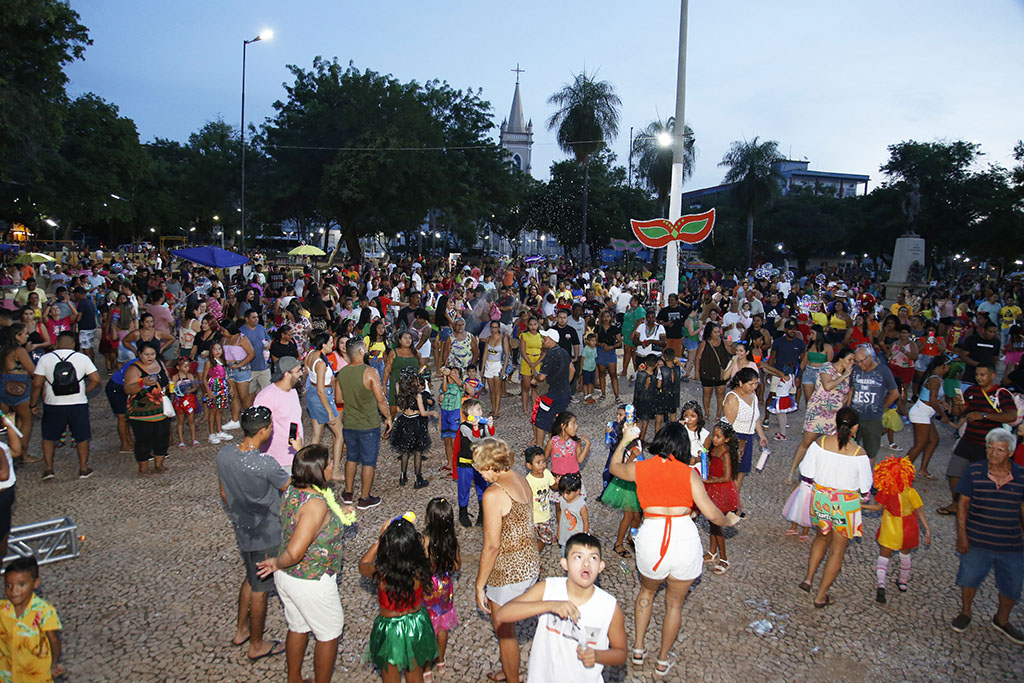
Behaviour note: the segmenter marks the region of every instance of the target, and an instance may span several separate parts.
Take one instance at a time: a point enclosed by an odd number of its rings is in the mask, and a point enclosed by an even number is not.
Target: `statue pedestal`
[[[916,235],[905,235],[897,239],[894,249],[889,281],[885,283],[886,291],[886,301],[895,301],[896,296],[903,287],[908,286],[908,273],[913,263],[917,262],[923,267],[925,263],[925,239]]]

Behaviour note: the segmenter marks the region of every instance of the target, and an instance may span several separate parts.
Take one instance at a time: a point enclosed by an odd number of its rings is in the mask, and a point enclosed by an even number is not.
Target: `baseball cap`
[[[557,331],[553,329],[548,329],[541,333],[542,336],[550,339],[556,343],[560,342],[560,337]]]
[[[284,356],[277,361],[277,369],[274,375],[274,381],[278,380],[286,373],[294,369],[300,365],[299,361],[294,356]]]
[[[785,329],[790,329],[797,328],[798,324],[796,320],[790,319],[788,320],[787,320],[784,326]]]

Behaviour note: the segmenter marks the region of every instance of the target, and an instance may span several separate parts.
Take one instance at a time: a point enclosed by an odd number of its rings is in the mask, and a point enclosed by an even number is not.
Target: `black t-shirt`
[[[603,349],[601,345],[606,344],[610,346],[613,346],[618,343],[618,337],[621,333],[621,328],[613,322],[606,331],[600,324],[596,328],[597,340],[599,345],[599,349]]]
[[[998,336],[988,340],[983,339],[976,331],[959,344],[960,348],[967,352],[971,359],[979,363],[990,363],[995,364],[998,358],[1001,344]],[[964,370],[963,381],[974,384],[976,380],[976,365],[967,365]]]
[[[575,329],[568,324],[564,327],[560,327],[556,325],[553,329],[559,334],[559,346],[570,354],[570,357],[573,357],[573,347],[580,345],[579,337]]]
[[[788,374],[795,372],[799,369],[802,356],[806,348],[806,344],[798,334],[791,340],[784,335],[779,337],[773,342],[772,351],[775,355],[774,367],[779,370]]]
[[[513,317],[515,310],[514,304],[516,300],[511,296],[506,296],[501,298],[496,302],[500,310],[503,307],[509,307],[508,310],[502,310],[501,313],[500,322],[507,325],[512,323]]]
[[[689,312],[688,308],[678,304],[673,307],[667,306],[662,308],[656,319],[665,327],[667,339],[681,339],[683,335],[683,323]]]
[[[545,375],[549,394],[565,394],[570,393],[569,378],[569,367],[571,363],[570,355],[560,345],[548,350],[541,363],[540,374]]]
[[[780,304],[772,306],[765,306],[765,326],[773,337],[777,338],[783,335],[784,331],[778,328],[777,324],[783,313],[784,306]]]

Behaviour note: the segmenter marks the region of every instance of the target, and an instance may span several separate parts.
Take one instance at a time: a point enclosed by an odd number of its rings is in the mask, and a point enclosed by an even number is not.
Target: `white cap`
[[[560,337],[557,331],[553,329],[548,329],[541,333],[542,336],[550,339],[556,343],[556,344],[560,341]]]

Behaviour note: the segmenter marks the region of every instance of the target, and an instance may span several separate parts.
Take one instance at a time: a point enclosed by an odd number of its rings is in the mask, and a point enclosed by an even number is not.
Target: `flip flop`
[[[487,673],[487,680],[491,681],[502,682],[507,680],[502,670],[499,669],[498,671]],[[521,673],[519,675],[519,683],[525,683],[525,674]]]
[[[276,640],[272,641],[271,648],[265,653],[256,657],[247,657],[250,662],[255,662],[265,658],[276,656],[284,653],[286,648],[282,647],[279,651],[274,649],[279,645],[282,645],[282,641]]]
[[[936,510],[937,514],[945,516],[953,516],[957,514],[955,510],[952,510],[947,507],[941,507]]]
[[[805,581],[799,584],[798,587],[799,588],[804,591],[810,593],[812,587],[810,583],[809,583]]]
[[[632,553],[621,544],[613,547],[613,551],[620,556],[624,558],[629,558],[633,557]]]
[[[233,639],[231,642],[232,645],[237,646],[241,646],[249,642],[250,638],[248,635],[244,640],[240,642],[235,642]]]
[[[826,599],[824,603],[819,603],[815,601],[813,603],[814,607],[820,609],[827,607],[831,605],[835,604],[836,601],[832,599],[830,595],[826,593]]]
[[[794,536],[799,534],[799,531],[795,529],[786,529],[783,533],[788,536]]]
[[[930,473],[926,472],[918,472],[916,476],[920,477],[927,480],[935,480],[936,478],[935,476]]]

